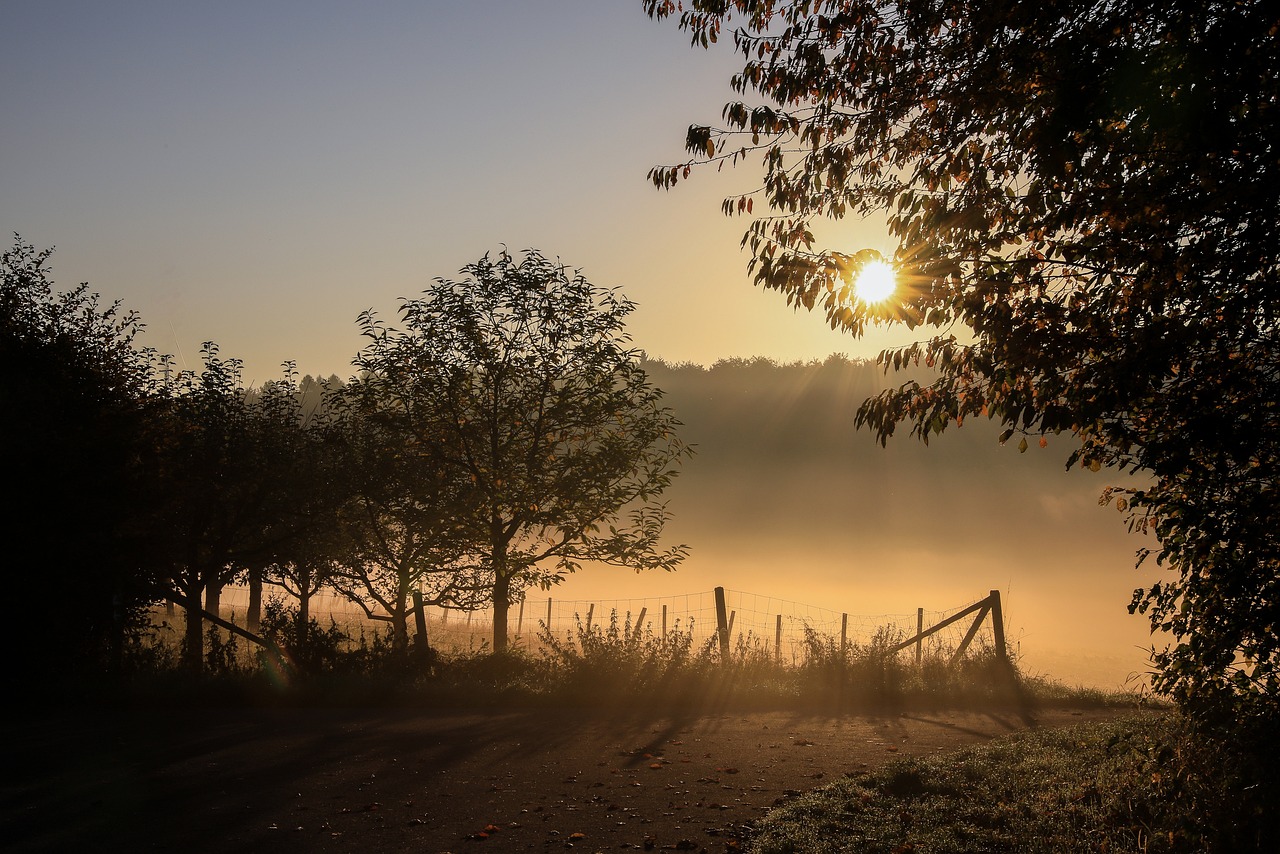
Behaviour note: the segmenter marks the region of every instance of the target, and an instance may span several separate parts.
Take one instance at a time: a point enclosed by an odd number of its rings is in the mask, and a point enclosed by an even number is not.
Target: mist
[[[970,421],[924,443],[902,433],[881,447],[871,432],[853,427],[859,403],[887,382],[877,366],[833,357],[826,362],[780,366],[764,359],[723,361],[708,369],[649,361],[645,368],[683,424],[680,436],[698,449],[666,494],[671,518],[666,540],[690,545],[691,555],[676,572],[637,574],[611,567],[588,567],[552,591],[556,597],[582,600],[639,599],[705,591],[717,586],[863,615],[898,615],[956,607],[1001,590],[1010,644],[1026,674],[1046,675],[1070,685],[1117,688],[1144,674],[1152,639],[1146,619],[1126,612],[1133,590],[1156,578],[1154,565],[1135,570],[1135,551],[1152,542],[1128,531],[1122,514],[1097,502],[1106,485],[1133,485],[1130,475],[1063,468],[1072,446],[1065,434],[1020,454],[1014,441],[1000,446],[997,426],[985,420]]]

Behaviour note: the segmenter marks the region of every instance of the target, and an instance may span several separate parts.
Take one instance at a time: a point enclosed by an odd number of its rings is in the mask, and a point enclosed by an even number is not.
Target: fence
[[[784,664],[802,664],[813,636],[839,642],[842,651],[854,645],[888,645],[893,653],[911,649],[918,664],[926,652],[945,654],[956,660],[979,639],[993,648],[1001,658],[1007,658],[999,591],[993,591],[979,601],[944,610],[927,610],[921,607],[910,613],[859,615],[774,597],[716,587],[711,591],[662,597],[591,601],[529,596],[512,606],[508,621],[513,645],[537,649],[543,631],[562,639],[587,626],[606,626],[613,620],[633,631],[662,636],[674,631],[691,633],[696,643],[717,644],[725,655],[739,644],[762,650]],[[425,629],[431,646],[445,652],[478,652],[492,641],[492,611],[459,611],[424,605],[418,631]],[[352,637],[385,630],[385,621],[370,620],[359,606],[337,594],[326,592],[312,596],[310,613],[325,628],[332,622]],[[219,617],[242,627],[248,608],[249,588],[231,585],[222,591]]]

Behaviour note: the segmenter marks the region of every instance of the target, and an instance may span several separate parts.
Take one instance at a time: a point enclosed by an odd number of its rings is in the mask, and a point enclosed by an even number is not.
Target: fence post
[[[990,590],[990,597],[992,626],[996,651],[999,660],[1005,664],[1009,663],[1006,645],[1003,616],[999,590]]]
[[[776,617],[775,644],[775,661],[781,663],[782,618],[782,614],[778,614]]]
[[[551,624],[552,614],[552,597],[548,597],[547,604],[547,617],[546,622],[547,630],[550,634],[552,628]]]
[[[522,597],[519,604],[517,627],[516,637],[520,638],[522,631],[523,616],[525,601]]]
[[[917,610],[917,637],[915,654],[916,666],[918,669],[922,663],[922,635],[924,627],[924,609],[920,606]]]
[[[592,624],[594,609],[594,603],[590,603],[588,608],[586,620],[586,628],[589,633]]]
[[[662,610],[662,637],[665,639],[667,635],[667,620],[668,606],[663,603]]]
[[[723,587],[715,587],[714,591],[718,636],[722,663],[727,664],[729,660],[729,630],[725,597],[725,591]]]
[[[642,607],[633,629],[633,638],[638,640],[640,638],[643,625],[647,612],[647,607]]]
[[[847,653],[847,645],[848,613],[843,613],[841,621],[841,642],[840,647],[842,659]]]

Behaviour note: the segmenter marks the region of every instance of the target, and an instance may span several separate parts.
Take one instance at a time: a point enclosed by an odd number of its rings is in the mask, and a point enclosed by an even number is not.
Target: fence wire
[[[801,664],[813,651],[814,642],[851,647],[900,644],[982,599],[940,610],[926,609],[902,613],[858,614],[762,594],[725,589],[725,599],[730,648],[761,651],[790,664]],[[714,590],[668,596],[622,599],[572,600],[532,595],[512,605],[508,616],[509,640],[516,647],[537,651],[547,634],[558,640],[572,639],[589,625],[607,629],[612,619],[620,626],[661,637],[671,632],[690,633],[696,645],[713,643],[718,636]],[[493,610],[462,611],[427,605],[424,609],[430,646],[444,653],[476,653],[492,645]],[[326,590],[311,597],[310,614],[324,628],[334,625],[354,639],[387,631],[388,622],[369,618],[359,605],[337,593]],[[921,654],[945,653],[957,648],[975,621],[967,616],[930,635],[919,644]],[[245,627],[249,604],[249,587],[234,584],[222,590],[219,616]],[[977,647],[995,643],[989,617],[971,641]],[[171,614],[156,612],[156,622],[166,622],[180,638],[182,611]],[[285,595],[277,588],[265,587],[263,599]],[[915,645],[901,651],[905,655],[915,654]],[[414,619],[410,617],[409,632],[415,633]],[[285,597],[286,607],[297,603]]]

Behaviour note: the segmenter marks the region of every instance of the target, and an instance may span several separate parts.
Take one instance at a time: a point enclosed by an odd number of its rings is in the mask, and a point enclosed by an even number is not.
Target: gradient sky
[[[536,247],[582,270],[595,284],[617,286],[641,305],[629,325],[636,345],[668,361],[710,362],[729,356],[765,355],[783,361],[817,359],[834,352],[874,356],[886,339],[857,341],[829,330],[819,316],[791,311],[782,296],[752,287],[738,243],[746,223],[719,214],[719,198],[756,187],[758,171],[702,175],[666,194],[645,180],[650,166],[682,160],[685,127],[718,118],[736,62],[730,50],[694,51],[677,29],[645,18],[639,0],[470,0],[466,2],[68,2],[8,3],[0,49],[0,228],[42,248],[56,246],[53,274],[63,289],[82,281],[143,314],[150,344],[194,364],[200,342],[211,339],[246,362],[246,380],[257,383],[276,375],[280,361],[294,358],[303,372],[346,375],[359,341],[353,319],[367,307],[392,316],[399,296],[411,296],[489,250]],[[847,223],[848,248],[891,248],[879,227]]]

